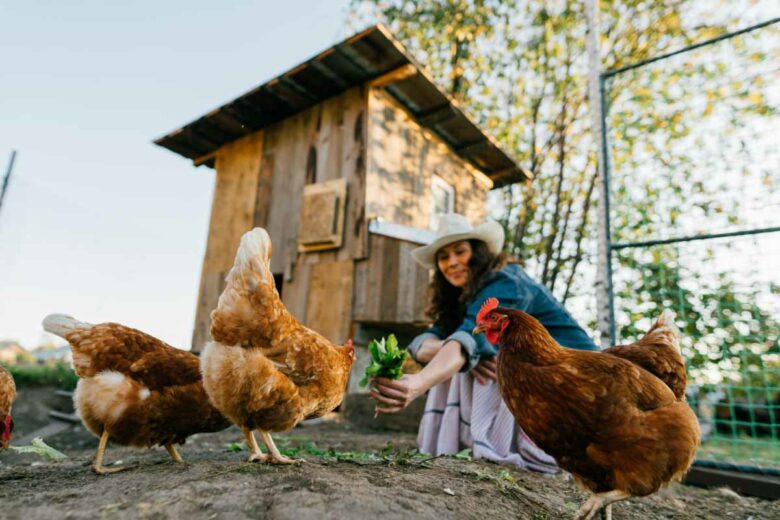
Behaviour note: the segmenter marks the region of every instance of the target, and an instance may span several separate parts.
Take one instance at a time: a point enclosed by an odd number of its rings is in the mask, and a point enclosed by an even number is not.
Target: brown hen
[[[591,519],[599,509],[606,506],[607,516],[611,516],[611,503],[633,496],[647,496],[672,481],[681,479],[691,464],[700,439],[700,429],[694,413],[684,399],[684,379],[669,376],[677,363],[661,337],[677,336],[669,314],[665,313],[650,331],[651,337],[609,353],[576,350],[561,347],[537,320],[524,312],[500,307],[495,299],[489,299],[480,313],[474,333],[485,332],[489,341],[500,344],[498,359],[498,381],[503,399],[522,428],[538,446],[555,458],[559,466],[572,474],[578,483],[593,494],[581,507],[575,516],[577,520]],[[655,356],[652,348],[657,348],[665,354]],[[665,377],[665,382],[642,366]],[[681,391],[677,397],[672,388]]]
[[[124,468],[107,469],[102,465],[109,437],[116,444],[140,447],[164,446],[175,461],[183,462],[174,445],[184,443],[187,437],[196,433],[221,431],[230,425],[229,421],[211,405],[203,387],[197,355],[177,349],[143,332],[115,323],[92,325],[62,314],[53,314],[44,319],[43,325],[46,330],[67,340],[72,348],[74,369],[80,378],[74,397],[74,403],[86,428],[101,439],[92,468],[98,474],[113,473]]]
[[[346,346],[336,345],[314,331],[303,326],[285,308],[276,290],[270,267],[271,242],[266,230],[256,228],[242,237],[233,267],[227,277],[227,284],[212,315],[211,335],[213,339],[202,352],[201,363],[205,388],[214,405],[242,429],[251,452],[249,461],[267,461],[273,463],[290,463],[296,461],[281,455],[269,433],[289,430],[304,419],[317,417],[333,410],[342,400],[355,354],[350,340]],[[268,456],[261,452],[254,437],[254,430],[258,430],[269,452]]]
[[[14,425],[11,413],[14,400],[16,396],[16,389],[13,377],[4,367],[0,366],[0,451],[8,448],[10,441],[10,436],[13,430]]]

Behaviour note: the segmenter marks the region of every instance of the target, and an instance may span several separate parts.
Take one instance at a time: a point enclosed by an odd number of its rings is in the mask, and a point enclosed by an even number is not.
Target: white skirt
[[[546,473],[556,473],[558,469],[553,458],[537,447],[518,425],[502,399],[496,381],[490,381],[486,384],[478,384],[471,373],[456,373],[451,379],[429,390],[417,440],[418,450],[434,455],[455,454],[466,448],[472,448],[472,456]]]

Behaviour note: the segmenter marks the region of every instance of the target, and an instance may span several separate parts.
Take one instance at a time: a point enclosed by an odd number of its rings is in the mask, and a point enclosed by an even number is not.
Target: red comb
[[[353,346],[353,342],[351,338],[349,339],[348,339],[346,343],[346,347],[351,347]]]
[[[477,322],[481,321],[487,313],[498,307],[499,303],[498,298],[492,297],[486,300],[483,304],[477,316]]]

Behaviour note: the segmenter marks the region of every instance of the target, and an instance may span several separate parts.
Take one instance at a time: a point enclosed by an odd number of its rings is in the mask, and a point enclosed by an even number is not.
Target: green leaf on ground
[[[68,457],[65,454],[47,445],[40,437],[33,439],[33,440],[30,446],[10,446],[10,448],[18,453],[34,453],[47,458],[50,460],[62,460]]]

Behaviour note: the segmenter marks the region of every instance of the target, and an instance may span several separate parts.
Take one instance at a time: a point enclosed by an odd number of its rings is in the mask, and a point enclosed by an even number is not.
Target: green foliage
[[[423,465],[434,458],[415,449],[396,449],[391,441],[379,451],[338,451],[333,448],[323,449],[313,442],[305,442],[292,445],[288,439],[281,438],[277,441],[280,446],[280,453],[290,457],[297,457],[308,455],[329,462],[347,462],[361,465],[368,464],[385,464],[390,466]]]
[[[746,388],[754,388],[760,395],[750,396],[759,399],[767,399],[766,390],[780,386],[780,320],[758,303],[761,299],[761,295],[741,287],[724,271],[714,275],[703,269],[706,261],[695,262],[696,269],[687,268],[677,248],[659,247],[618,255],[619,263],[623,268],[618,279],[617,294],[621,316],[620,337],[630,339],[641,337],[656,317],[665,309],[673,309],[677,314],[677,324],[681,332],[681,344],[691,380],[699,384],[714,384],[727,382],[737,386],[736,396],[744,397]]]
[[[471,460],[472,456],[472,451],[469,447],[460,451],[456,454],[453,456],[457,459],[464,460]]]
[[[66,390],[71,390],[75,388],[78,381],[78,377],[70,366],[64,362],[57,362],[57,363],[46,365],[12,365],[4,367],[12,374],[17,387],[32,386],[56,386]]]
[[[512,497],[522,497],[527,493],[510,470],[504,469],[500,469],[496,471],[492,471],[479,469],[475,471],[467,470],[461,472],[464,476],[472,478],[478,481],[486,481],[492,483],[500,493]]]
[[[366,367],[364,378],[358,383],[362,387],[367,386],[370,380],[375,377],[384,377],[392,380],[399,379],[402,375],[402,366],[407,354],[406,350],[399,349],[396,337],[391,333],[387,339],[383,338],[379,341],[373,340],[369,343],[368,348],[371,358],[371,363]]]
[[[531,183],[506,187],[492,195],[493,215],[507,227],[507,251],[523,260],[530,274],[540,280],[585,323],[594,322],[595,305],[592,297],[597,234],[595,213],[598,201],[596,157],[600,147],[591,132],[587,86],[586,28],[582,2],[527,0],[353,0],[356,28],[376,19],[385,23],[488,131],[535,176]],[[617,174],[612,215],[616,240],[638,239],[679,230],[681,214],[687,214],[697,222],[728,223],[738,219],[734,201],[717,195],[736,192],[712,173],[742,157],[740,164],[765,165],[767,170],[756,174],[766,185],[761,194],[776,186],[777,176],[769,167],[776,162],[758,157],[752,139],[733,134],[733,128],[747,127],[761,131],[761,126],[748,123],[744,116],[766,118],[776,113],[770,93],[774,49],[745,35],[732,48],[708,49],[614,78],[607,86],[612,166]],[[678,0],[674,2],[600,1],[602,68],[611,69],[644,60],[761,20],[763,1],[752,9],[735,8],[712,11],[704,0]],[[744,72],[742,57],[748,64],[766,65],[767,73]],[[462,77],[456,90],[454,78]]]

